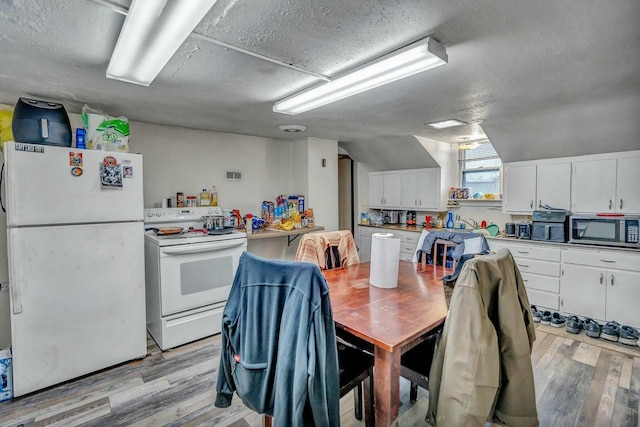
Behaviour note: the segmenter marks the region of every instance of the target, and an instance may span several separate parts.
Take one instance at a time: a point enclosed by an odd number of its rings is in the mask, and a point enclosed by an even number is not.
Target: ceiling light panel
[[[437,129],[442,129],[446,128],[451,127],[466,125],[466,123],[460,121],[455,119],[451,119],[443,121],[432,123],[428,123],[427,125]]]
[[[217,0],[133,0],[126,18],[105,75],[109,78],[147,86],[151,83],[214,4]]]
[[[385,56],[334,79],[329,82],[293,95],[275,103],[273,111],[285,114],[296,115],[345,98],[419,73],[446,63],[447,57],[445,49],[434,40],[429,37]]]

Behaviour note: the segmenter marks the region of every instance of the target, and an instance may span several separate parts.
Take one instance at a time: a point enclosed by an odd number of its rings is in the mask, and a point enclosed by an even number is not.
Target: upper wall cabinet
[[[570,161],[560,162],[542,161],[536,165],[528,162],[524,164],[514,163],[504,165],[503,204],[503,212],[517,214],[530,214],[540,206],[544,205],[559,209],[570,209],[571,197],[571,165]]]
[[[640,213],[640,191],[638,186],[640,182],[640,156],[636,157],[627,157],[615,159],[591,160],[577,160],[573,162],[572,209],[573,213]]]
[[[401,177],[399,172],[371,172],[369,175],[369,203],[371,208],[400,208],[401,202]]]
[[[369,203],[371,208],[386,209],[400,209],[424,211],[440,211],[446,209],[446,195],[442,188],[441,168],[428,168],[426,169],[419,169],[379,172],[370,172],[369,177]]]
[[[428,169],[402,172],[401,176],[402,186],[402,201],[401,208],[411,210],[436,211],[441,209],[441,168],[430,168]]]

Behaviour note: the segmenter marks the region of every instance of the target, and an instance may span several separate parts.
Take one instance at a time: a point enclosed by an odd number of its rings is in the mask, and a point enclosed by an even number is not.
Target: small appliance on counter
[[[19,98],[14,110],[12,122],[12,130],[15,141],[21,143],[39,144],[63,147],[71,147],[72,143],[72,133],[69,118],[65,109],[62,104],[25,98]]]
[[[619,214],[598,214],[594,215],[581,215],[571,216],[570,221],[570,242],[575,243],[609,246],[616,246],[640,249],[639,231],[640,225],[640,216],[625,215]]]
[[[505,236],[508,237],[516,237],[516,224],[511,222],[505,224]]]
[[[568,241],[569,233],[569,211],[560,209],[552,209],[550,210],[538,210],[534,211],[532,216],[533,222],[531,233],[531,240],[544,241],[559,242],[563,243]]]
[[[386,224],[399,224],[400,217],[399,212],[395,211],[382,211],[383,219],[383,223]]]
[[[516,230],[516,237],[519,239],[531,239],[531,223],[529,222],[520,222],[515,224]]]
[[[406,224],[409,225],[416,225],[416,212],[414,211],[407,211],[406,218]]]

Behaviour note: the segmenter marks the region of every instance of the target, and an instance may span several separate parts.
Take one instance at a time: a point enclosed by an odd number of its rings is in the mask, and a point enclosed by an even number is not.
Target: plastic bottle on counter
[[[448,218],[446,224],[446,228],[449,229],[453,229],[455,225],[453,218],[453,212],[448,212]]]
[[[200,206],[206,207],[211,205],[210,195],[206,188],[203,188],[203,189],[199,196]]]
[[[252,218],[252,214],[248,213],[246,216],[245,223],[246,232],[248,233],[252,233],[253,222]]]
[[[211,201],[211,206],[218,206],[218,193],[215,185],[213,185],[212,188],[210,195]]]

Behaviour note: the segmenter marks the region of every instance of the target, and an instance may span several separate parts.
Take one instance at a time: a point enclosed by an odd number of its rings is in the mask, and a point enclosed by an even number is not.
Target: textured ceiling
[[[383,1],[307,0],[219,0],[195,31],[203,36],[311,71],[309,75],[244,54],[199,37],[190,36],[149,88],[106,79],[105,71],[120,30],[129,1],[3,0],[0,4],[0,103],[14,104],[20,95],[62,102],[70,112],[78,112],[85,103],[138,121],[286,139],[308,136],[340,140],[342,148],[374,170],[434,166],[434,162],[411,134],[451,143],[488,136],[504,161],[523,160],[640,149],[640,4],[637,0],[595,1],[560,0],[534,1],[391,0]],[[449,64],[296,116],[286,116],[272,112],[273,102],[321,81],[312,74],[336,75],[430,34],[447,48]],[[440,131],[427,128],[424,124],[448,118],[460,119],[470,125]],[[277,129],[281,124],[301,124],[308,127],[304,134],[285,134]]]

